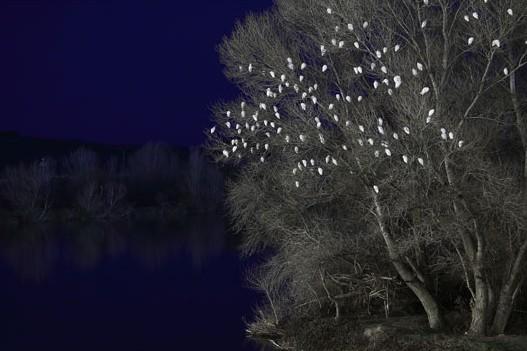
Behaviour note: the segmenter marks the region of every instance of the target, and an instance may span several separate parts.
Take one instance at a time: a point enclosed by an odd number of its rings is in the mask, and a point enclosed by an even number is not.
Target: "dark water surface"
[[[246,288],[243,278],[243,267],[230,235],[225,233],[223,223],[217,218],[196,218],[183,225],[168,227],[155,224],[141,224],[113,226],[89,225],[81,227],[32,228],[2,231],[0,237],[0,350],[80,351],[85,350],[150,350],[154,351],[171,350],[260,350],[257,346],[245,341],[243,318],[249,318],[258,298],[255,292]]]

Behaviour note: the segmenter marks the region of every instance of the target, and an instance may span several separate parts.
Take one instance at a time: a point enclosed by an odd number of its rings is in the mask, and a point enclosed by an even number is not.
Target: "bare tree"
[[[179,160],[175,154],[168,145],[161,143],[147,143],[128,158],[128,171],[130,176],[137,181],[160,182],[177,176],[179,169]]]
[[[219,209],[223,201],[223,176],[219,169],[208,161],[199,149],[192,149],[190,153],[187,169],[186,181],[187,189],[190,195],[191,201],[194,207],[204,212],[211,212]]]
[[[329,191],[346,192],[357,186],[352,204],[363,210],[364,217],[383,239],[388,257],[398,274],[423,305],[432,328],[442,328],[443,320],[439,305],[427,282],[426,272],[433,257],[426,251],[431,247],[449,247],[451,255],[456,254],[472,299],[472,318],[469,333],[479,335],[504,332],[518,291],[524,282],[527,251],[525,178],[527,174],[527,137],[517,79],[526,62],[527,10],[522,1],[428,0],[350,1],[280,0],[269,14],[248,17],[221,46],[221,53],[227,75],[237,83],[244,96],[237,101],[219,106],[216,112],[217,126],[211,129],[210,148],[217,151],[217,160],[248,169],[281,170],[282,183],[288,184],[287,198],[323,203]],[[506,131],[518,137],[513,147],[521,150],[521,157],[511,157],[501,138]],[[494,265],[493,257],[505,257]],[[513,111],[514,119],[508,118],[507,111]]]
[[[50,159],[44,158],[40,161],[34,162],[28,165],[21,165],[14,167],[5,168],[4,175],[5,182],[2,190],[4,196],[12,206],[13,210],[25,220],[34,221],[42,221],[48,218],[50,208],[52,204],[53,186],[53,180],[56,174],[56,169],[54,161]]]
[[[80,192],[77,197],[76,205],[83,215],[93,219],[103,220],[121,218],[126,216],[131,212],[125,198],[127,191],[125,185],[111,182],[104,184],[103,185],[93,181],[86,184],[86,185]]]
[[[63,162],[63,166],[65,173],[69,178],[73,182],[77,185],[87,180],[93,180],[98,174],[99,170],[99,160],[96,153],[86,148],[82,147],[67,156]]]

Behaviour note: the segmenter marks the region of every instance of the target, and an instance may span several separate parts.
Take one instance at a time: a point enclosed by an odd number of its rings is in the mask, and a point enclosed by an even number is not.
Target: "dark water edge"
[[[21,350],[142,350],[260,350],[259,346],[246,340],[244,318],[251,318],[252,310],[259,298],[256,292],[247,288],[243,277],[244,265],[236,250],[232,235],[225,232],[222,218],[195,217],[183,225],[169,227],[154,223],[110,225],[58,226],[23,228],[3,228],[0,237],[0,351]]]

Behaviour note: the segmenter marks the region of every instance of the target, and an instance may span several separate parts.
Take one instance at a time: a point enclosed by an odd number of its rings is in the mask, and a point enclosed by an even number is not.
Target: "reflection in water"
[[[130,255],[150,269],[160,268],[167,259],[176,255],[186,254],[190,255],[194,268],[198,269],[210,259],[220,254],[225,247],[225,236],[223,218],[219,217],[201,217],[197,220],[190,220],[183,224],[177,226],[160,223],[109,224],[93,223],[89,224],[64,226],[43,225],[26,227],[3,227],[0,236],[0,255],[22,280],[42,282],[51,274],[58,261],[62,259],[83,271],[93,269],[105,259],[114,258],[124,255]]]
[[[191,217],[187,222],[178,226],[155,223],[144,223],[104,225],[100,224],[14,228],[5,226],[0,231],[0,316],[0,350],[81,351],[104,350],[155,351],[174,350],[208,350],[253,351],[262,349],[245,339],[243,319],[248,319],[259,298],[254,291],[246,289],[242,276],[244,269],[236,251],[225,232],[222,217]]]
[[[3,228],[0,237],[0,254],[6,261],[23,280],[30,280],[40,282],[46,278],[52,269],[55,261],[60,257],[56,241],[46,227],[37,227],[35,228],[21,228],[16,231],[12,228]]]

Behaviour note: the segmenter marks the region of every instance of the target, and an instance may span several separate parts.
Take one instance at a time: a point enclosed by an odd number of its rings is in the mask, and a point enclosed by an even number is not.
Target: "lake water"
[[[250,351],[261,349],[244,338],[244,318],[249,318],[259,296],[245,285],[243,277],[244,266],[236,251],[232,235],[226,234],[222,220],[217,218],[196,218],[181,226],[164,226],[156,224],[131,224],[114,226],[88,225],[81,227],[46,227],[19,229],[3,229],[0,238],[0,351],[48,350],[59,351],[108,350],[117,351],[208,350]]]

